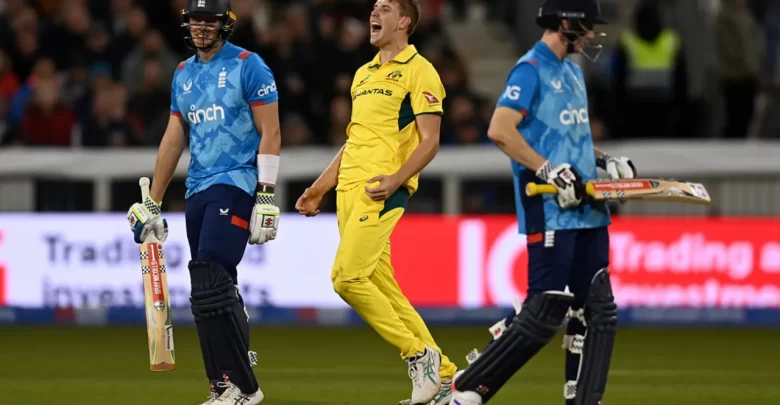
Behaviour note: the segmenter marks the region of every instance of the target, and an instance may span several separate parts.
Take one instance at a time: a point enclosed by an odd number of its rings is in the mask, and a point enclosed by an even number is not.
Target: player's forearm
[[[279,156],[281,148],[281,135],[280,128],[276,127],[276,128],[267,133],[265,131],[263,134],[259,146],[259,153],[262,154],[274,155]]]
[[[489,138],[510,158],[535,172],[545,163],[546,159],[537,153],[525,140],[522,135],[518,132],[516,128],[508,128],[497,130],[491,127],[488,134]]]
[[[161,203],[168,186],[173,176],[185,146],[184,141],[174,134],[166,133],[163,137],[158,152],[150,192],[150,198],[156,202]]]
[[[430,137],[428,138],[423,138],[418,146],[406,162],[404,163],[396,174],[402,181],[402,183],[405,182],[415,175],[421,172],[433,159],[436,155],[440,146],[438,137]]]
[[[338,152],[329,165],[312,185],[313,188],[327,192],[336,187],[338,180],[339,170],[341,163],[341,161],[346,144]]]

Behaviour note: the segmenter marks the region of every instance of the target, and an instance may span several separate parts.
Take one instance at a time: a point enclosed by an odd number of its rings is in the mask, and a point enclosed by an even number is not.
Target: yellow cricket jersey
[[[347,129],[347,140],[340,167],[337,190],[347,190],[378,175],[393,175],[405,163],[419,144],[420,133],[414,117],[423,114],[443,114],[442,103],[446,95],[439,76],[432,64],[419,54],[414,46],[410,45],[389,62],[381,64],[379,55],[358,70],[353,80],[351,91],[353,103],[351,121]],[[412,195],[417,189],[419,176],[415,175],[404,184]]]

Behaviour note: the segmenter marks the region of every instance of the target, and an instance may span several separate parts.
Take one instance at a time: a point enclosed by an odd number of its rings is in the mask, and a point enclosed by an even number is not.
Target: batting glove
[[[627,157],[613,157],[605,153],[601,158],[597,159],[597,166],[601,168],[607,172],[612,180],[637,178],[637,171],[632,161]]]
[[[548,160],[535,172],[537,176],[558,189],[557,198],[559,205],[563,208],[577,207],[581,204],[585,195],[585,187],[581,177],[567,162],[556,167]]]
[[[279,208],[275,206],[273,189],[265,187],[263,191],[257,193],[256,198],[256,203],[252,212],[252,218],[250,224],[250,244],[262,244],[275,239],[278,228],[280,212]]]
[[[161,242],[165,242],[168,236],[168,225],[166,220],[161,217],[161,205],[148,197],[141,203],[136,203],[131,206],[127,214],[127,218],[136,243],[143,243],[151,232]]]

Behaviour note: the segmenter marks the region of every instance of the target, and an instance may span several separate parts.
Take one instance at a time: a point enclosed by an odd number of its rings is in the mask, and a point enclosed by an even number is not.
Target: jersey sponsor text
[[[268,85],[263,85],[257,92],[258,96],[263,97],[267,96],[273,93],[277,92],[277,86],[275,82],[275,81]]]
[[[225,120],[225,113],[224,108],[214,103],[212,106],[205,109],[198,109],[193,105],[190,106],[191,111],[187,115],[189,121],[193,124],[199,124],[203,122],[211,122],[220,120],[221,121]]]
[[[503,96],[511,100],[515,100],[515,101],[519,99],[521,92],[521,88],[518,86],[507,86]]]
[[[390,96],[394,95],[392,90],[377,88],[373,88],[375,89],[367,89],[356,92],[354,98],[357,98],[365,95],[378,94],[384,95],[386,96]]]
[[[579,109],[575,109],[570,109],[561,111],[559,118],[561,123],[565,125],[585,124],[589,123],[589,115],[587,109],[583,108]]]

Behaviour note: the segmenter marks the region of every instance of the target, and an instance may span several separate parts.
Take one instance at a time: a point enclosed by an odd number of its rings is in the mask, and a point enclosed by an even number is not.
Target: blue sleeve
[[[278,101],[278,96],[277,87],[271,70],[257,54],[252,53],[247,59],[243,68],[242,77],[242,83],[244,95],[247,101],[253,106],[258,105],[269,104]]]
[[[511,108],[521,113],[525,116],[533,114],[532,107],[537,96],[539,87],[539,78],[537,70],[531,65],[527,63],[523,63],[514,68],[507,80],[504,92],[498,101],[497,106]]]
[[[170,101],[171,105],[170,110],[172,115],[176,115],[181,116],[181,112],[180,112],[176,102],[176,90],[178,86],[176,84],[176,76],[174,73],[174,77],[172,82],[171,91],[171,99]]]

